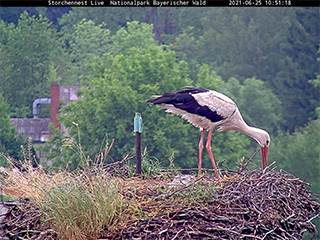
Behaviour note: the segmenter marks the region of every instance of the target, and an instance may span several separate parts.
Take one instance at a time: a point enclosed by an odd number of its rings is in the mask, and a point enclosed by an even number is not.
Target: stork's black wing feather
[[[215,111],[210,110],[208,106],[203,106],[199,105],[199,104],[193,96],[195,94],[201,93],[208,92],[209,90],[202,88],[186,88],[186,89],[173,93],[166,93],[161,96],[154,99],[148,100],[148,102],[155,105],[159,104],[164,105],[166,104],[173,105],[175,108],[183,110],[189,113],[190,113],[205,117],[212,121],[213,122],[217,122],[224,119],[224,118]]]

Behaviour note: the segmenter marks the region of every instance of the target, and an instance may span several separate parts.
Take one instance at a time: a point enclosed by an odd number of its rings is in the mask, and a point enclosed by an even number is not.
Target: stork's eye
[[[270,142],[268,139],[266,142],[266,146],[268,146]]]

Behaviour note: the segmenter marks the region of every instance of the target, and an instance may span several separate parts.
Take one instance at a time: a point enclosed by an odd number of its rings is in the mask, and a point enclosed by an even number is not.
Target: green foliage
[[[203,8],[159,8],[154,11],[149,8],[74,8],[62,16],[58,25],[55,9],[30,8],[18,18],[23,8],[1,10],[0,31],[0,90],[10,106],[11,117],[31,116],[31,107],[33,99],[48,96],[49,82],[55,81],[65,85],[78,85],[80,81],[83,86],[83,99],[65,109],[61,120],[70,128],[71,137],[77,138],[77,128],[72,122],[78,123],[84,152],[92,156],[99,151],[102,142],[115,140],[115,146],[111,155],[119,158],[133,148],[132,127],[132,120],[135,110],[143,114],[145,125],[143,144],[148,146],[151,155],[157,157],[163,165],[169,163],[165,160],[174,154],[178,167],[190,167],[196,165],[199,131],[176,116],[168,115],[144,103],[153,95],[171,91],[190,85],[220,90],[234,98],[248,124],[266,128],[271,134],[272,139],[283,130],[293,131],[299,126],[305,126],[310,119],[315,119],[319,103],[319,69],[317,59],[319,55],[319,12],[317,8],[263,8],[259,9]],[[225,160],[228,166],[243,156],[250,156],[257,144],[246,136],[230,132],[213,135],[213,153],[218,162]],[[57,166],[67,166],[73,170],[80,162],[68,147],[62,136],[52,136],[52,148],[47,150]],[[163,45],[158,47],[153,39],[155,33],[160,34],[159,40]],[[204,165],[211,166],[205,153]],[[49,20],[37,13],[48,16]],[[59,10],[59,17],[64,12]]]
[[[16,131],[14,127],[11,127],[10,121],[9,110],[9,106],[4,99],[4,98],[1,92],[0,93],[0,113],[1,111],[0,120],[0,153],[2,153],[0,156],[0,165],[3,166],[8,166],[8,162],[2,154],[3,154],[12,158],[16,159],[20,159],[22,158],[21,147],[25,142],[23,141],[22,137],[18,136],[19,137],[15,137]]]
[[[265,85],[262,81],[254,78],[244,80],[243,87],[240,92],[241,96],[241,104],[244,109],[246,105],[245,116],[248,122],[255,126],[259,126],[265,128],[272,133],[276,133],[281,127],[282,119],[282,114],[281,101],[277,97],[272,91],[272,90]]]
[[[73,126],[77,129],[77,133],[74,138],[70,137],[66,137],[59,129],[55,129],[53,125],[49,125],[49,128],[54,134],[51,135],[48,142],[43,146],[38,147],[39,150],[46,153],[46,158],[51,160],[52,165],[51,167],[56,170],[61,168],[70,171],[76,170],[79,166],[83,167],[89,164],[92,165],[96,165],[103,162],[107,160],[109,156],[109,152],[113,145],[113,141],[109,142],[106,136],[99,144],[99,148],[95,148],[98,150],[92,154],[91,153],[92,159],[83,149],[82,140],[80,131],[78,123],[72,122]],[[100,159],[100,154],[103,153],[103,159]]]
[[[316,8],[298,8],[274,9],[268,8],[254,9],[248,8],[238,9],[226,8],[196,9],[188,8],[180,10],[179,19],[181,30],[170,45],[177,53],[178,58],[185,60],[191,65],[198,63],[206,63],[213,67],[223,79],[237,78],[243,84],[245,79],[254,77],[263,80],[265,85],[275,93],[283,105],[281,123],[280,127],[292,131],[297,126],[304,126],[310,117],[315,118],[314,110],[318,103],[318,90],[309,83],[309,79],[314,79],[319,72],[319,68],[316,60],[319,41],[319,26],[318,22],[319,12]],[[198,20],[193,22],[194,17]]]
[[[134,144],[134,139],[131,134],[133,117],[135,111],[143,112],[148,107],[146,101],[150,96],[159,92],[161,88],[165,91],[172,90],[183,86],[188,85],[185,79],[181,77],[182,70],[179,69],[184,63],[175,64],[173,52],[165,51],[160,47],[154,46],[148,46],[144,49],[132,48],[127,56],[122,55],[112,56],[108,56],[103,60],[108,62],[109,64],[104,65],[104,73],[100,76],[88,76],[83,82],[90,87],[83,89],[81,93],[83,97],[76,102],[68,105],[63,110],[67,114],[61,117],[62,123],[69,128],[72,137],[76,132],[72,122],[78,122],[82,138],[82,143],[89,155],[96,153],[103,139],[107,133],[108,139],[115,139],[115,144],[112,153],[119,158],[133,148]],[[144,119],[146,122],[148,118],[157,118],[156,114],[147,114]],[[156,109],[150,109],[151,112],[156,112]]]
[[[320,119],[310,121],[306,127],[298,129],[292,134],[287,133],[283,133],[276,137],[273,142],[270,148],[270,161],[276,161],[279,168],[282,168],[298,177],[302,179],[306,179],[306,181],[312,184],[311,190],[315,192],[320,193],[320,180],[319,176],[320,168]]]
[[[174,52],[165,50],[161,47],[156,45],[150,36],[151,28],[144,24],[139,25],[135,22],[128,24],[128,29],[121,29],[114,37],[116,46],[122,41],[128,43],[127,48],[123,49],[123,53],[115,55],[106,54],[92,64],[90,75],[86,76],[82,81],[84,87],[81,92],[82,97],[76,102],[70,104],[61,110],[63,113],[60,119],[63,124],[67,127],[71,136],[77,139],[79,128],[84,154],[93,157],[100,150],[101,142],[107,137],[108,140],[114,139],[115,143],[111,153],[118,159],[129,152],[134,146],[134,139],[131,134],[133,117],[135,111],[143,112],[145,122],[154,121],[158,118],[158,112],[156,108],[149,108],[145,102],[153,95],[163,91],[173,91],[190,83],[187,77],[187,68],[184,62],[176,63]],[[65,158],[71,160],[71,166],[76,166],[78,158],[63,147],[64,143],[60,136],[54,140],[55,150],[48,153],[48,157],[54,160],[54,165],[61,161],[59,154],[73,155]],[[166,148],[165,146],[161,149],[156,146],[149,147],[153,152],[160,152],[158,158],[163,158],[171,153],[173,148]],[[148,135],[143,141],[149,142]],[[146,128],[146,132],[153,133]],[[131,29],[138,29],[136,32]],[[139,44],[144,41],[144,45]],[[73,124],[76,123],[78,127]]]
[[[174,152],[177,167],[184,167],[196,166],[199,134],[198,130],[178,117],[166,114],[155,107],[150,107],[145,103],[152,95],[177,90],[182,87],[191,85],[191,81],[188,77],[189,70],[185,61],[177,62],[174,52],[156,45],[150,36],[151,28],[144,24],[140,26],[134,22],[127,25],[131,28],[138,29],[136,32],[122,29],[115,36],[116,41],[128,43],[127,48],[116,55],[106,54],[91,66],[92,72],[81,81],[85,87],[81,90],[82,98],[62,109],[63,114],[60,118],[61,122],[67,127],[70,135],[76,140],[80,130],[81,142],[85,155],[92,157],[98,152],[102,141],[106,136],[109,140],[114,138],[114,145],[111,151],[111,156],[115,156],[118,160],[134,148],[134,138],[131,134],[134,112],[142,112],[144,123],[143,145],[148,146],[151,155],[157,157],[163,165],[169,165],[168,159]],[[234,165],[235,159],[245,156],[249,157],[252,149],[243,150],[251,144],[246,137],[238,134],[218,134],[214,139],[214,152],[219,153],[216,157],[219,161],[223,159]],[[197,78],[193,80],[195,85],[211,88],[218,88],[222,83],[221,79],[207,64],[199,67]],[[208,164],[210,158],[206,156],[203,164]],[[140,45],[140,39],[147,41],[144,45]],[[78,159],[74,154],[70,159]],[[56,140],[61,142],[57,146],[63,145],[62,140]]]
[[[159,174],[161,169],[160,167],[160,163],[157,158],[153,157],[150,157],[146,151],[146,147],[144,151],[141,166],[141,172],[143,177],[148,178],[155,176]]]
[[[141,176],[144,178],[148,178],[156,176],[160,174],[161,166],[160,162],[159,161],[156,157],[150,155],[148,151],[147,147],[145,147],[142,153],[141,168]],[[128,163],[128,168],[129,172],[128,173],[128,177],[132,177],[135,176],[136,172],[136,164],[133,165],[133,164]]]
[[[304,126],[310,117],[315,118],[314,110],[317,104],[317,90],[309,83],[309,79],[314,79],[319,72],[316,60],[317,56],[319,28],[317,24],[318,12],[316,8],[300,8],[272,9],[268,8],[254,9],[204,8],[198,9],[190,8],[168,9],[158,9],[154,16],[149,9],[134,9],[130,8],[114,9],[86,9],[76,8],[63,16],[60,23],[65,27],[69,28],[85,19],[89,19],[98,24],[105,22],[107,27],[114,34],[129,21],[135,20],[137,21],[156,24],[155,30],[161,34],[160,41],[168,46],[177,53],[177,59],[187,61],[190,69],[189,75],[191,79],[195,79],[198,74],[199,66],[204,63],[214,67],[215,71],[225,79],[236,77],[242,84],[245,79],[254,77],[263,81],[276,94],[283,104],[283,115],[280,126],[293,132],[295,125]],[[135,42],[140,43],[148,42],[148,37]],[[306,38],[309,44],[303,43]],[[123,49],[122,44],[118,46]]]
[[[11,24],[0,23],[1,32],[5,33],[0,38],[0,45],[1,57],[5,60],[1,62],[0,75],[0,88],[3,93],[6,100],[12,104],[10,107],[11,116],[20,117],[31,116],[31,109],[32,103],[36,98],[45,97],[49,84],[46,80],[49,72],[49,67],[54,60],[56,65],[61,64],[62,48],[62,43],[58,40],[58,36],[55,30],[51,28],[51,24],[47,19],[40,16],[39,18],[31,17],[26,13],[22,13],[17,25]]]
[[[320,57],[318,52],[319,44],[319,36],[320,32],[319,23],[319,12],[317,8],[300,8],[295,11],[294,18],[289,28],[288,45],[283,47],[283,52],[288,55],[291,59],[283,58],[287,67],[278,73],[279,77],[274,84],[279,91],[277,92],[280,98],[286,105],[285,119],[289,126],[289,130],[293,130],[298,126],[304,126],[308,122],[310,118],[315,119],[316,117],[314,110],[319,104],[319,88],[314,87],[310,82],[310,79],[315,79],[320,73],[319,63],[316,59]]]
[[[20,16],[23,12],[27,12],[31,15],[37,15],[37,12],[35,8],[29,7],[7,7],[5,8],[1,7],[0,10],[0,19],[7,23],[13,23],[16,25],[18,22]]]
[[[263,81],[255,78],[245,79],[242,85],[236,78],[231,78],[224,84],[223,89],[224,92],[235,100],[246,122],[250,125],[263,128],[264,128],[271,133],[269,134],[276,135],[281,128],[281,125],[283,117],[282,111],[281,102],[271,89],[266,86]]]
[[[64,169],[70,170],[74,170],[78,165],[78,161],[75,161],[71,163],[66,156],[70,156],[69,152],[68,152],[64,146],[64,140],[63,135],[60,130],[54,128],[53,124],[49,124],[49,130],[53,132],[53,134],[49,137],[49,141],[43,146],[39,147],[38,149],[46,153],[46,158],[51,160],[53,168],[57,167],[61,167]]]
[[[68,51],[72,62],[73,70],[72,74],[73,83],[74,85],[81,75],[87,75],[89,70],[88,66],[93,63],[94,60],[110,50],[111,39],[109,30],[105,28],[105,24],[96,25],[94,21],[84,19],[79,22],[66,29],[65,27],[62,31],[64,32],[63,39],[67,42],[68,46]],[[68,83],[72,82],[71,80],[63,80]]]
[[[152,30],[152,25],[144,23],[140,23],[136,21],[132,21],[134,22],[128,22],[126,28],[122,28],[118,30],[116,34],[112,36],[112,42],[113,42],[111,51],[113,55],[128,53],[126,52],[129,51],[131,47],[139,48],[143,48],[146,46],[152,45],[156,44],[154,42]]]
[[[104,23],[106,24],[106,28],[110,30],[114,34],[121,28],[127,24],[127,22],[136,21],[149,23],[151,11],[147,8],[126,8],[120,7],[122,8],[74,8],[68,13],[63,16],[62,17],[59,22],[61,26],[66,27],[64,28],[69,28],[85,19],[94,21],[98,25]]]
[[[199,66],[198,77],[197,75],[196,85],[197,87],[201,87],[211,89],[220,89],[221,86],[223,82],[221,76],[220,76],[206,64],[204,64]]]

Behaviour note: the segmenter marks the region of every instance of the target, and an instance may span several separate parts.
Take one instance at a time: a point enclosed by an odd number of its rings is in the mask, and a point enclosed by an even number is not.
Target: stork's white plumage
[[[203,139],[205,130],[209,130],[206,146],[208,152],[218,180],[221,180],[211,151],[211,138],[213,129],[218,128],[218,131],[235,130],[243,133],[255,139],[261,147],[263,164],[263,170],[267,165],[267,161],[268,149],[270,142],[269,134],[264,130],[246,125],[246,123],[243,119],[234,101],[233,101],[227,96],[216,91],[202,88],[186,88],[184,90],[172,93],[166,93],[161,96],[147,101],[151,104],[159,105],[166,110],[166,112],[178,115],[185,119],[201,130],[201,135],[199,145],[199,160],[198,164],[199,174],[201,174],[202,153],[203,147]]]

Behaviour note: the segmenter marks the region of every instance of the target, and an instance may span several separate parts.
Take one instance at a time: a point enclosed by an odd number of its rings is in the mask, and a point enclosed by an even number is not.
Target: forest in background
[[[134,148],[133,119],[135,112],[141,112],[144,120],[143,146],[147,147],[149,155],[159,160],[163,165],[168,166],[171,158],[177,167],[196,167],[199,131],[176,116],[167,115],[155,107],[148,106],[145,102],[153,96],[188,86],[203,87],[222,91],[234,99],[248,124],[266,129],[271,135],[269,163],[276,161],[276,165],[312,183],[312,189],[319,193],[320,151],[319,88],[320,83],[319,66],[319,8],[223,8],[213,7],[209,8],[0,8],[0,112],[0,152],[19,158],[19,146],[23,140],[14,138],[14,130],[10,126],[10,117],[32,117],[32,102],[37,98],[49,97],[50,82],[59,82],[62,86],[81,85],[82,98],[62,109],[60,120],[68,129],[72,142],[67,142],[58,131],[46,146],[48,159],[53,160],[54,167],[67,167],[71,170],[80,164],[79,152],[73,151],[75,144],[81,144],[84,154],[94,157],[102,148],[103,144],[114,142],[108,161],[118,160]],[[254,141],[239,133],[227,132],[213,135],[213,153],[218,163],[232,168],[241,157],[249,158],[258,146]],[[47,117],[49,112],[44,105],[41,110],[41,117]],[[254,163],[261,167],[261,158],[256,156]],[[206,155],[205,166],[210,167],[210,161]]]

